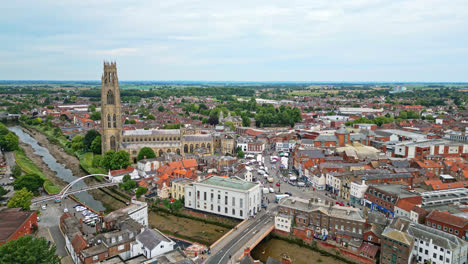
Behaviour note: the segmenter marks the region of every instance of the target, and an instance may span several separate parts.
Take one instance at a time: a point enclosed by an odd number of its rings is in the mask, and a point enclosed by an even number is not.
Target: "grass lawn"
[[[15,150],[16,161],[17,165],[25,172],[28,174],[35,174],[39,175],[43,180],[44,178],[44,187],[47,193],[51,194],[55,194],[60,192],[61,190],[58,186],[54,185],[43,173],[26,155],[23,150],[17,150],[16,152]]]
[[[92,166],[92,164],[93,156],[98,154],[94,154],[91,152],[86,152],[88,153],[80,154],[79,156],[80,164],[83,168],[86,171],[91,174],[107,174],[107,172],[102,168],[96,168]],[[100,176],[95,176],[98,178],[102,179],[102,177]]]

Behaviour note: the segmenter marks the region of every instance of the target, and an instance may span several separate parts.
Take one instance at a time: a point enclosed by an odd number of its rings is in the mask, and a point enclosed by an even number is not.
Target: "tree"
[[[122,150],[118,152],[113,151],[109,151],[104,154],[104,156],[101,161],[101,165],[104,169],[109,170],[114,170],[122,168],[126,168],[131,165],[131,163],[129,159],[130,157],[129,153],[126,152]]]
[[[101,136],[97,136],[92,142],[90,148],[91,151],[95,154],[101,154],[102,148],[102,143]]]
[[[21,176],[22,170],[21,172],[21,168],[17,165],[15,165],[12,169],[12,176],[15,178],[19,178],[17,177]]]
[[[158,108],[158,111],[161,112],[165,111],[165,109],[161,104]]]
[[[4,149],[6,151],[13,151],[18,149],[19,147],[19,142],[18,138],[14,133],[10,132],[9,132],[5,135],[0,135],[0,147]]]
[[[30,210],[31,202],[32,196],[33,198],[33,193],[29,191],[25,188],[22,189],[15,192],[15,193],[9,201],[7,205],[8,208],[20,208],[24,210]]]
[[[45,238],[37,238],[30,235],[26,235],[10,241],[0,247],[0,263],[25,263],[48,264],[59,264],[61,259],[55,254],[56,250],[56,246],[53,244],[49,245]]]
[[[242,116],[242,125],[245,127],[249,127],[250,125],[250,118],[247,116]]]
[[[239,150],[237,153],[237,157],[240,158],[244,158],[245,154],[242,150]]]
[[[147,188],[141,186],[139,187],[138,188],[136,192],[136,196],[139,197],[142,195],[146,194],[148,190]]]
[[[147,115],[146,120],[155,120],[155,118],[152,114],[148,114],[150,115]]]
[[[94,141],[96,137],[100,136],[100,134],[97,130],[91,129],[85,135],[82,141],[83,141],[84,146],[86,150],[91,150],[91,146],[93,141]]]
[[[102,156],[100,155],[94,155],[92,162],[92,166],[96,168],[100,166],[102,158]]]
[[[129,191],[138,187],[138,186],[135,180],[130,179],[130,175],[125,175],[124,178],[128,176],[129,177],[125,180],[122,181],[124,182],[119,184],[120,188],[126,191]]]
[[[182,207],[183,209],[183,204],[182,200],[177,200],[173,203],[172,204],[172,211],[176,211],[176,212],[180,210]]]
[[[137,159],[138,161],[147,158],[145,159],[155,158],[156,156],[153,150],[154,149],[152,149],[148,147],[143,147],[139,152],[137,156]]]
[[[212,116],[208,119],[208,123],[211,125],[216,125],[220,122],[219,121],[217,116]]]
[[[42,187],[44,183],[44,180],[37,174],[26,174],[22,176],[21,176],[14,181],[13,184],[15,190],[20,190],[24,188],[25,188],[31,192],[36,193],[38,192],[38,189]]]
[[[92,112],[90,116],[90,119],[95,121],[100,120],[101,120],[101,112],[99,111],[94,111],[96,112]]]
[[[9,133],[10,132],[6,126],[2,123],[0,123],[0,135],[5,135]]]
[[[1,186],[0,187],[0,199],[6,194],[9,192],[3,188],[5,187]]]
[[[83,149],[85,145],[84,146],[83,140],[83,136],[79,135],[77,135],[72,139],[71,144],[71,149],[75,152]]]

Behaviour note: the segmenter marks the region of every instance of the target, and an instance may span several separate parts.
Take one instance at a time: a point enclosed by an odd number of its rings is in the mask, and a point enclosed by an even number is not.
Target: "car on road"
[[[13,177],[9,177],[9,180],[13,181],[15,179]]]
[[[278,183],[277,181],[276,186],[278,186],[279,188],[280,184],[279,181]]]
[[[336,204],[341,205],[339,206],[344,206],[344,203],[337,201]]]
[[[292,196],[292,193],[288,192],[285,192],[285,194],[287,194],[291,196]]]
[[[63,211],[65,212],[63,213],[68,213],[68,209],[66,208],[65,207]]]
[[[41,208],[42,210],[46,210],[47,209],[46,205],[42,205]]]

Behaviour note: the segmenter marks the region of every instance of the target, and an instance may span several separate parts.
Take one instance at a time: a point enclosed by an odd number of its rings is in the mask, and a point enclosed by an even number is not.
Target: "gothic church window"
[[[107,94],[107,104],[113,105],[115,102],[114,96],[113,92],[109,90]]]

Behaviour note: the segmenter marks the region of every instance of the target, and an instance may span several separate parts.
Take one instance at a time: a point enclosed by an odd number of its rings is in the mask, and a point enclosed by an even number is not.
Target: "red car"
[[[275,186],[278,186],[279,188],[280,184],[279,182],[275,184],[277,185]]]
[[[344,206],[344,203],[337,201],[336,204],[341,205],[339,206]]]

